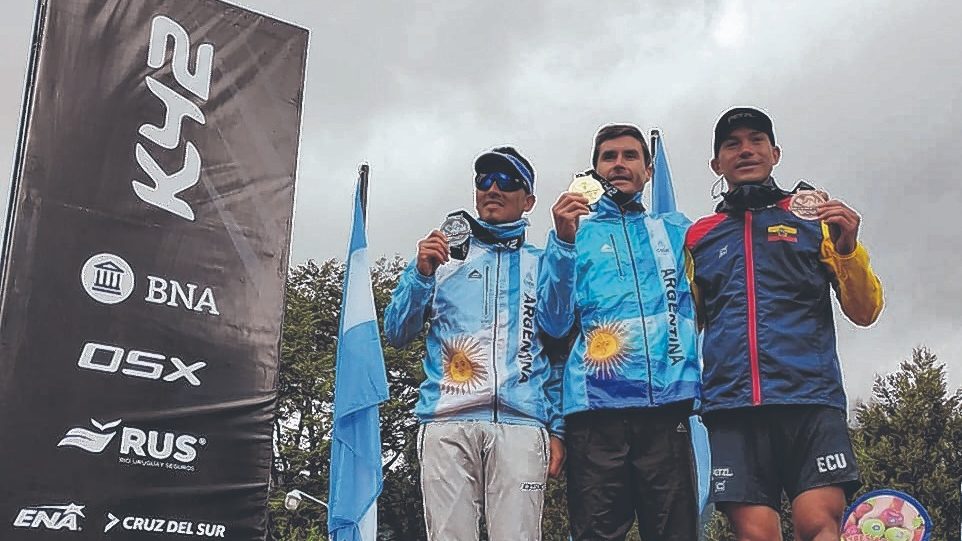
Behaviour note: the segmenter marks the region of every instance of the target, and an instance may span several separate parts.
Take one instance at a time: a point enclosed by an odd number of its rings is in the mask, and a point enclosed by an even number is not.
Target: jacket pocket
[[[483,301],[483,316],[486,321],[490,320],[491,308],[491,297],[490,293],[491,289],[491,268],[489,264],[484,267]]]
[[[617,245],[614,234],[609,234],[610,246],[612,250],[618,272],[620,277],[624,279],[624,268],[620,252]]]

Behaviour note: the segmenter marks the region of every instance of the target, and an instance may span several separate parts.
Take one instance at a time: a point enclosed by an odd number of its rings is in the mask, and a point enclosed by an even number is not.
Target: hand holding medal
[[[464,216],[460,214],[455,214],[448,216],[441,226],[440,231],[445,235],[450,255],[456,259],[465,260],[467,253],[467,246],[472,232],[470,224]]]
[[[416,257],[416,263],[417,271],[423,276],[433,276],[438,267],[449,260],[449,253],[448,241],[445,235],[439,230],[434,230],[426,237],[417,243],[418,249]]]
[[[818,209],[818,218],[829,225],[830,234],[836,250],[841,255],[851,254],[857,246],[857,237],[861,219],[859,214],[840,200],[830,199],[820,205]]]
[[[597,202],[605,192],[602,186],[592,174],[592,170],[575,176],[567,191],[562,193],[552,210],[556,234],[559,240],[569,243],[574,243],[580,217],[590,214],[590,205]]]
[[[826,192],[813,189],[800,189],[793,195],[789,205],[789,210],[798,217],[808,220],[822,220],[828,224],[832,240],[838,253],[844,255],[852,253],[857,245],[857,236],[860,220],[858,213],[839,200],[830,198]]]

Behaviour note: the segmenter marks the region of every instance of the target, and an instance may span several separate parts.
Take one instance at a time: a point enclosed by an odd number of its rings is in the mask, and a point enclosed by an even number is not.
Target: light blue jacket
[[[405,270],[386,310],[384,321],[387,340],[396,347],[407,344],[429,323],[424,361],[425,379],[421,386],[415,412],[422,422],[450,420],[478,420],[546,427],[553,434],[561,436],[563,431],[560,403],[561,365],[556,366],[553,372],[544,351],[536,316],[538,275],[542,250],[526,243],[516,248],[482,242],[472,237],[466,260],[452,259],[440,266],[432,278],[420,275],[413,260]],[[498,233],[499,227],[487,225],[487,230]]]
[[[641,197],[636,196],[637,210],[624,211],[606,196],[597,203],[597,211],[581,221],[574,244],[559,240],[554,231],[549,234],[539,288],[541,325],[550,336],[563,337],[576,324],[580,328],[565,366],[563,408],[564,415],[590,410],[657,406],[697,398],[700,391],[700,371],[697,348],[697,329],[691,292],[685,266],[684,245],[685,233],[691,222],[681,213],[668,213],[653,218],[637,203]]]

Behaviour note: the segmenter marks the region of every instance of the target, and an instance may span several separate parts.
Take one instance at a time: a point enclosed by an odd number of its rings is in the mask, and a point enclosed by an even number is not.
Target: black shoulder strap
[[[623,192],[612,184],[612,183],[592,169],[587,172],[600,183],[604,191],[604,195],[612,199],[620,208],[632,203],[633,195]]]

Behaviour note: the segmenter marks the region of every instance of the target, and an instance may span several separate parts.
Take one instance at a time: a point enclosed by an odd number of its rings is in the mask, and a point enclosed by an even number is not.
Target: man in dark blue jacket
[[[778,188],[770,174],[781,157],[770,117],[758,109],[741,107],[725,112],[715,126],[712,169],[727,181],[728,189],[714,214],[698,220],[687,232],[688,269],[700,322],[704,329],[703,417],[709,431],[712,456],[711,500],[727,515],[740,540],[773,541],[781,538],[778,510],[783,489],[791,500],[797,540],[837,540],[846,500],[859,486],[859,476],[846,424],[846,402],[837,352],[831,295],[833,289],[845,315],[856,325],[867,326],[876,320],[882,308],[882,288],[870,265],[866,250],[857,240],[860,217],[853,209],[802,183],[791,192]]]

